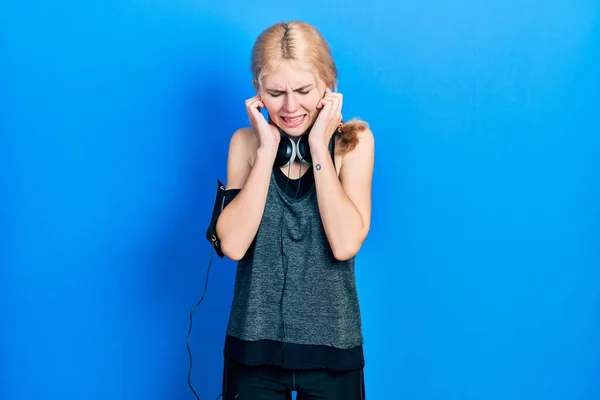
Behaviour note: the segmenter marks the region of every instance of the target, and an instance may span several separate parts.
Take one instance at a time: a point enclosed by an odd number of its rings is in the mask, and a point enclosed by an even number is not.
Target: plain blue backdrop
[[[372,231],[357,259],[357,279],[364,320],[368,399],[453,400],[591,400],[600,397],[600,163],[599,159],[600,3],[593,0],[505,1],[341,1],[255,2],[166,0],[57,2],[8,0],[0,4],[1,330],[0,399],[194,399],[187,385],[188,359],[185,344],[189,310],[202,293],[211,248],[204,237],[218,178],[225,180],[228,139],[235,129],[247,124],[243,101],[254,94],[249,71],[249,52],[258,33],[279,20],[301,19],[313,23],[327,36],[339,68],[344,118],[358,116],[370,122],[376,138]],[[194,315],[191,345],[194,356],[193,382],[202,400],[216,398],[220,391],[223,340],[232,294],[235,265],[231,260],[214,259],[206,299]]]

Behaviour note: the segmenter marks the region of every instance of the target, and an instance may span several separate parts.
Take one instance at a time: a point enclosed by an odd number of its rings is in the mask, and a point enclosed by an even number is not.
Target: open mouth
[[[280,117],[284,125],[291,128],[301,125],[304,121],[307,115],[303,113],[303,115],[291,117]]]

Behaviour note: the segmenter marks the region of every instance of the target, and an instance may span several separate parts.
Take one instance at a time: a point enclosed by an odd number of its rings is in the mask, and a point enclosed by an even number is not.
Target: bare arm
[[[323,226],[335,258],[339,260],[346,260],[357,254],[369,231],[371,215],[371,199],[372,177],[374,165],[374,138],[372,132],[368,129],[359,134],[359,143],[355,148],[344,156],[339,178],[336,173],[329,151],[325,145],[313,147],[311,149],[318,201]]]
[[[264,210],[274,158],[273,151],[257,147],[257,143],[251,129],[243,129],[236,132],[232,137],[229,148],[227,174],[227,189],[241,189],[237,196],[222,210],[217,222],[216,231],[221,243],[221,249],[226,256],[233,260],[240,260],[245,255],[257,232]],[[256,155],[253,165],[250,159],[254,151]]]

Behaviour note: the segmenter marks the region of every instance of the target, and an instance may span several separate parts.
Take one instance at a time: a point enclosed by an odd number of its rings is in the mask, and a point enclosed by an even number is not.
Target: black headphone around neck
[[[307,164],[311,164],[312,160],[308,138],[308,134],[303,134],[297,141],[282,133],[274,163],[276,167],[282,167],[287,166],[297,159],[301,162]]]
[[[302,163],[307,164],[311,164],[312,162],[308,137],[311,127],[297,139],[289,137],[280,127],[276,126],[280,133],[280,142],[278,148],[276,157],[274,162],[274,166],[279,167],[284,167],[289,165],[297,159]],[[269,122],[273,124],[271,119],[269,116]]]

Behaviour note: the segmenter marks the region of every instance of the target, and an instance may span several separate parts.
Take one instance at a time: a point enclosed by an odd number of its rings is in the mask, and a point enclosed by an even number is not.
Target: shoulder
[[[241,188],[245,182],[256,157],[257,139],[251,127],[246,127],[237,130],[232,134],[229,146],[227,168],[227,188],[230,189],[232,188],[237,189]]]
[[[369,126],[365,126],[362,130],[358,130],[356,134],[358,141],[356,148],[357,147],[370,147],[374,145],[374,135],[370,127]]]
[[[236,130],[232,135],[230,141],[230,146],[237,146],[235,145],[244,146],[257,146],[258,144],[257,138],[252,128],[250,127],[243,127]]]
[[[354,139],[350,149],[344,148],[344,145],[347,145],[347,140],[343,137],[336,137],[336,147],[338,147],[342,158],[342,170],[344,165],[349,163],[354,164],[358,163],[367,166],[366,164],[372,164],[374,156],[375,140],[373,132],[368,125],[364,125],[361,129],[355,129],[353,133]]]
[[[254,130],[250,127],[243,127],[236,130],[231,136],[229,146],[229,157],[234,157],[238,158],[242,157],[248,160],[254,159],[258,145],[258,141],[257,137],[254,133]]]
[[[355,118],[343,123],[340,131],[336,134],[338,142],[335,145],[339,144],[340,152],[344,154],[350,153],[360,144],[361,147],[367,147],[373,144],[373,134],[368,123],[365,121],[358,118]]]

